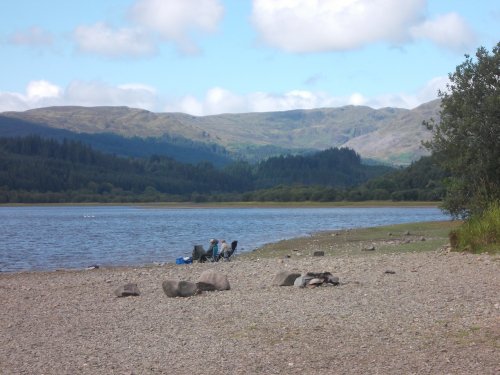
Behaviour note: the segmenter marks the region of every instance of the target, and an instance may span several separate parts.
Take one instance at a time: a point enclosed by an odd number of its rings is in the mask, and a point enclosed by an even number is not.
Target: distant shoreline
[[[345,208],[396,207],[439,207],[440,202],[420,201],[373,201],[351,202],[344,201],[340,202],[315,202],[307,201],[305,202],[210,202],[206,203],[186,202],[161,202],[145,203],[141,202],[131,203],[101,203],[97,202],[81,203],[1,203],[0,208],[5,207],[63,207],[68,206],[79,207],[91,207],[98,206],[109,207],[116,206],[123,207],[160,208],[186,209],[193,208],[199,209],[206,208],[336,208],[334,207]]]

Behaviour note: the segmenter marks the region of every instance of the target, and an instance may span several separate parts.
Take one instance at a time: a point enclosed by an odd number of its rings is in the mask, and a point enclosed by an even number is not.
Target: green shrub
[[[487,210],[482,214],[477,216],[473,216],[455,231],[450,233],[450,243],[453,249],[459,251],[469,251],[475,253],[487,252],[494,253],[500,252],[500,202],[495,202],[489,206]]]

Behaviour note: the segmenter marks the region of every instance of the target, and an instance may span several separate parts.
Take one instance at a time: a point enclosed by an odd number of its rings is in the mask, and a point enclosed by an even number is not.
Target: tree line
[[[429,167],[430,159],[424,159],[407,169],[395,171],[388,167],[363,165],[359,156],[352,150],[344,148],[334,148],[308,155],[289,155],[269,158],[256,164],[244,162],[235,162],[223,168],[217,168],[207,162],[192,164],[181,163],[169,157],[156,155],[145,158],[124,158],[94,150],[90,146],[78,141],[46,139],[36,136],[0,138],[0,203],[27,202],[141,202],[164,201],[329,201],[386,199],[405,200],[440,200],[443,194],[439,171]]]

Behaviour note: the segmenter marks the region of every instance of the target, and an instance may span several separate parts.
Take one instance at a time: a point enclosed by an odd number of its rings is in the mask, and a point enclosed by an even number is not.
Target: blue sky
[[[412,108],[437,97],[437,90],[445,88],[448,73],[464,60],[464,54],[474,54],[479,45],[491,49],[500,39],[500,2],[492,0],[229,0],[47,0],[2,0],[0,19],[0,111],[23,110],[54,105],[121,105],[159,112],[184,112],[196,115],[283,110],[302,108],[335,107],[349,104],[370,106],[374,108],[389,106]]]

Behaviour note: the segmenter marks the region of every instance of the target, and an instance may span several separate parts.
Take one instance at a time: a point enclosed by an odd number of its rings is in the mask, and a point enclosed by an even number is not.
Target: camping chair
[[[207,255],[202,245],[194,245],[194,248],[192,253],[192,257],[193,261],[197,261],[200,263],[206,262],[208,260]]]
[[[225,255],[224,259],[229,262],[230,258],[236,250],[238,242],[239,241],[235,241],[237,240],[231,242],[231,248],[229,252],[228,253],[227,258]]]
[[[216,262],[220,259],[220,255],[217,255],[214,259],[212,249],[205,251],[202,245],[195,245],[192,253],[192,257],[193,261],[198,261],[199,263],[203,263],[208,261],[212,262]]]

